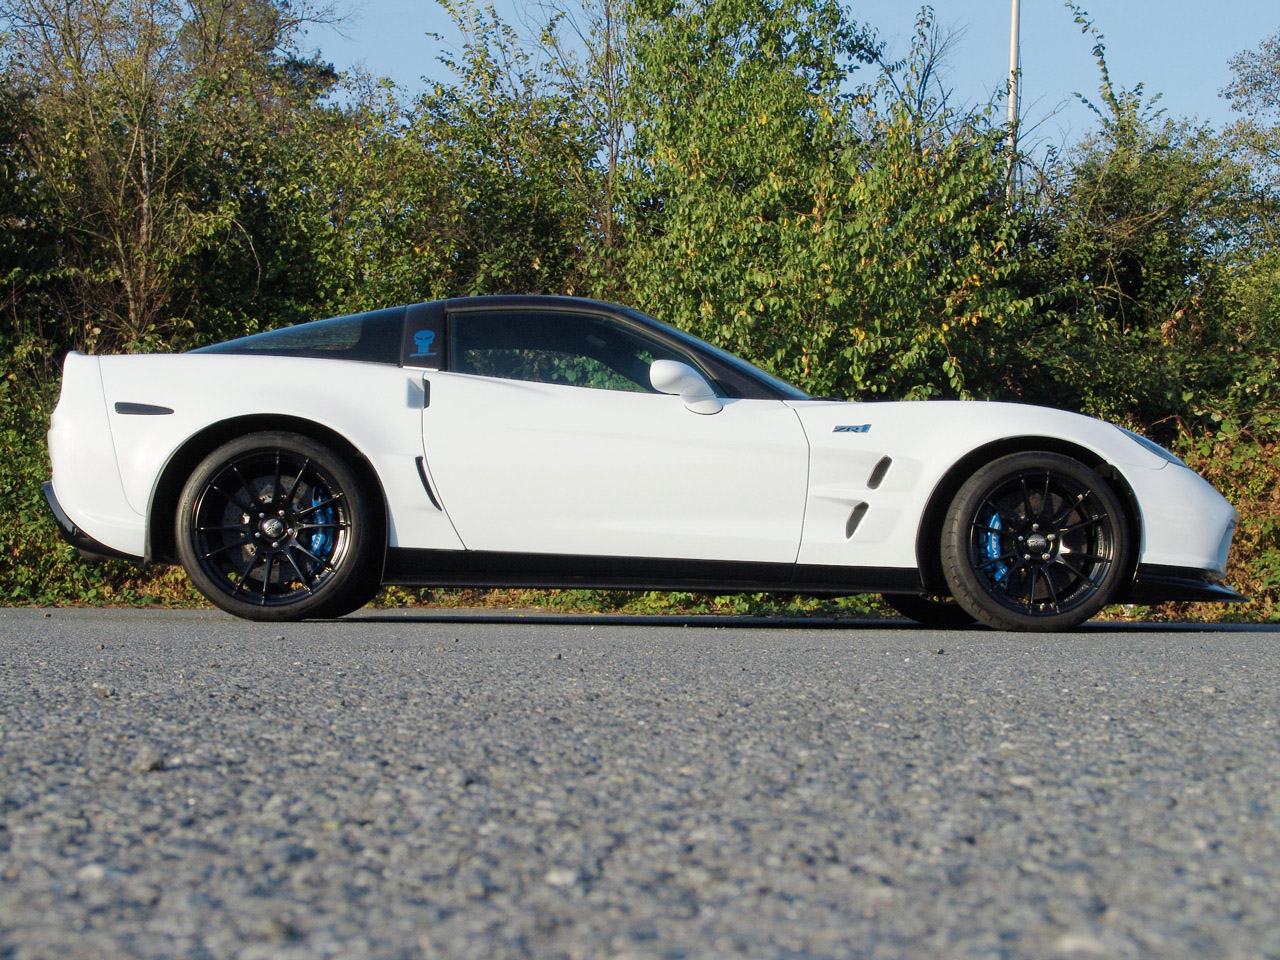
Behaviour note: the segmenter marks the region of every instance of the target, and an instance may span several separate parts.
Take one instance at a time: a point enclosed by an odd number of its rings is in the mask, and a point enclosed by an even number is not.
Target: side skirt
[[[918,569],[828,566],[775,563],[517,553],[482,551],[389,548],[383,582],[390,585],[433,586],[655,590],[726,593],[737,592],[785,592],[834,596],[868,593],[922,593],[923,587]]]

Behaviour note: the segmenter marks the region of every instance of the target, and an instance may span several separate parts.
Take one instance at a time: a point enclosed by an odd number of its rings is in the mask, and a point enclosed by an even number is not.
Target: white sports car
[[[49,435],[53,477],[45,493],[65,537],[87,554],[181,563],[199,589],[225,611],[259,621],[341,616],[365,604],[382,584],[606,588],[841,595],[878,592],[905,615],[936,626],[980,621],[995,628],[1049,630],[1075,627],[1111,602],[1243,599],[1221,582],[1235,524],[1235,511],[1214,489],[1171,454],[1136,434],[1078,414],[1023,405],[968,402],[836,402],[812,398],[723,351],[631,309],[571,297],[487,297],[425,303],[296,325],[177,355],[68,356]]]

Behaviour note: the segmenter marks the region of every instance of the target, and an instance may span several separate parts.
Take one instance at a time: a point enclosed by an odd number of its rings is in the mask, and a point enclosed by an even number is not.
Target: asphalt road
[[[246,624],[214,613],[0,610],[0,959],[103,957],[384,958],[1192,958],[1280,957],[1280,630],[1097,626],[1057,637],[967,631],[942,634],[886,622],[869,624],[389,615],[287,627]]]

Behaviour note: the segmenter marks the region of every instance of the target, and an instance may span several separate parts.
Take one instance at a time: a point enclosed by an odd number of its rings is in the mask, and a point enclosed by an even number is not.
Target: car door
[[[808,445],[797,415],[780,400],[728,399],[712,416],[692,412],[678,396],[657,393],[648,382],[648,366],[655,359],[693,359],[621,319],[566,311],[480,310],[450,315],[447,371],[427,373],[430,399],[423,416],[424,445],[432,479],[462,541],[471,550],[631,557],[794,562],[798,553],[806,497]]]

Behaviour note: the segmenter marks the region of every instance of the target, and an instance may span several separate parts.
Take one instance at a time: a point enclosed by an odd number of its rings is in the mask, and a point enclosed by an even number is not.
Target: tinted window
[[[633,392],[654,392],[649,379],[649,366],[658,358],[690,362],[688,357],[654,339],[616,321],[582,314],[524,311],[478,311],[451,314],[450,364],[453,371],[491,377]]]
[[[399,365],[405,307],[396,307],[382,310],[312,322],[266,332],[193,351],[199,353],[251,354],[352,360]]]

